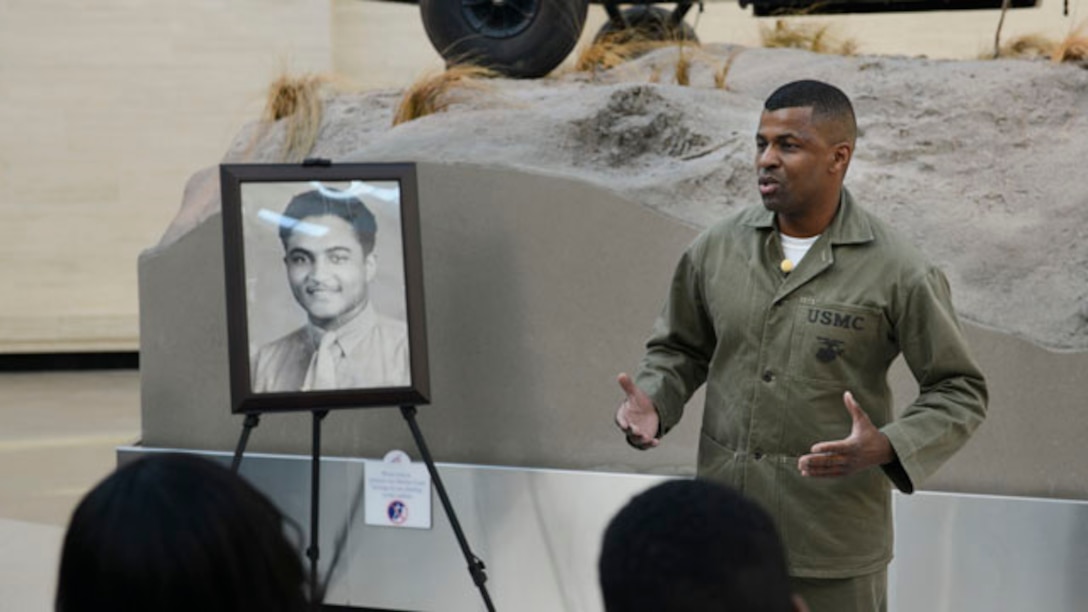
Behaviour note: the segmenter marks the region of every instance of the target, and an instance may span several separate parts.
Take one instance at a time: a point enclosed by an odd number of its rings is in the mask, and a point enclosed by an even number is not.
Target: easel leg
[[[321,610],[324,593],[318,579],[319,541],[320,458],[321,452],[321,423],[328,414],[327,410],[312,412],[313,420],[312,445],[311,478],[310,540],[306,555],[310,562],[309,583],[311,610],[317,612]],[[237,474],[251,432],[259,423],[260,413],[246,414],[242,430],[233,458],[231,471]]]
[[[259,423],[260,413],[251,413],[246,415],[243,425],[243,429],[232,460],[231,471],[236,474],[238,473],[241,461],[251,432]]]
[[[488,612],[494,612],[495,609],[485,585],[487,577],[484,563],[473,554],[465,537],[448,496],[415,418],[416,412],[416,406],[401,406],[402,415],[408,423],[409,427],[430,474],[433,483],[459,544],[468,565],[468,569],[474,583],[480,591]]]
[[[311,611],[317,612],[321,610],[323,595],[318,583],[319,535],[320,460],[321,438],[321,423],[329,411],[313,411],[311,489],[310,544],[305,553],[310,561],[310,594]]]

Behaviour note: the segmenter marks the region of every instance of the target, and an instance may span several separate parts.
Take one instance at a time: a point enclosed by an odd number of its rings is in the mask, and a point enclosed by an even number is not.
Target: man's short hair
[[[852,104],[848,96],[838,88],[825,82],[814,80],[798,80],[784,85],[775,90],[765,101],[764,107],[765,111],[775,111],[787,108],[795,108],[812,107],[814,121],[827,121],[839,123],[845,131],[843,136],[852,142],[856,137],[856,119]]]
[[[783,547],[771,518],[763,509],[734,490],[705,480],[674,480],[656,486],[636,496],[613,517],[605,532],[598,568],[606,612],[703,612],[713,610],[736,612],[786,612],[792,610],[791,591]]]
[[[377,227],[374,215],[360,199],[352,195],[321,189],[316,189],[293,196],[283,214],[279,229],[279,235],[284,246],[299,222],[308,217],[331,215],[339,217],[351,224],[358,239],[363,248],[365,256],[373,251]]]

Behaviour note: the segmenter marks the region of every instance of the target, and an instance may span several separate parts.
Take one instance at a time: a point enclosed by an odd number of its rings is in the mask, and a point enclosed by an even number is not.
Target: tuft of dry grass
[[[480,90],[487,88],[480,80],[498,77],[497,72],[488,68],[470,64],[456,64],[437,74],[426,75],[416,80],[406,91],[396,109],[393,120],[394,126],[445,110],[458,100],[455,93],[458,89],[468,88]]]
[[[575,64],[575,70],[582,72],[594,72],[611,69],[658,49],[676,47],[678,51],[677,59],[672,69],[676,84],[683,86],[690,85],[693,60],[693,52],[698,53],[700,48],[697,42],[682,39],[672,40],[652,40],[644,37],[636,31],[623,30],[608,33],[581,50]],[[649,83],[660,83],[662,76],[662,68],[654,66],[649,76]]]
[[[659,48],[672,45],[674,41],[651,40],[634,31],[622,30],[607,33],[579,51],[574,70],[582,72],[595,72],[599,70],[608,70]]]
[[[726,89],[726,77],[736,57],[743,50],[737,47],[731,51],[721,66],[716,69],[713,66],[720,61],[719,57],[704,50],[700,46],[692,47],[686,46],[686,43],[676,44],[676,59],[666,61],[653,61],[649,67],[648,83],[659,84],[666,75],[671,75],[674,80],[669,82],[681,86],[692,86],[694,81],[704,73],[703,67],[713,77],[715,88]]]
[[[734,61],[741,51],[739,48],[731,51],[722,65],[714,74],[714,81],[716,89],[728,89],[727,82],[727,76],[732,67]]]
[[[997,56],[1001,58],[1017,58],[1028,59],[1049,58],[1054,51],[1055,43],[1051,40],[1039,34],[1030,34],[1017,37],[1007,42],[999,48]]]
[[[690,86],[691,57],[681,44],[678,50],[678,55],[675,67],[675,75],[676,83],[681,86]]]
[[[1055,44],[1050,55],[1051,60],[1055,62],[1068,62],[1078,64],[1088,70],[1088,19],[1074,29],[1063,39]]]
[[[295,77],[284,73],[269,85],[265,107],[260,118],[264,128],[263,132],[279,121],[286,121],[286,134],[281,150],[281,160],[285,162],[298,162],[303,160],[313,148],[320,130],[324,108],[324,97],[331,80],[328,76],[309,74]]]
[[[776,19],[773,26],[760,25],[760,36],[762,46],[770,48],[793,48],[807,50],[818,53],[845,55],[853,55],[857,53],[858,45],[854,39],[839,40],[831,35],[831,29],[829,24],[820,25],[808,23],[791,25],[784,19]]]
[[[1017,37],[999,47],[996,58],[1020,59],[1047,59],[1056,63],[1073,63],[1088,69],[1088,21],[1084,21],[1064,38],[1060,40],[1051,39],[1039,34],[1030,34]],[[991,53],[987,53],[980,56],[984,59],[989,59],[995,56]]]

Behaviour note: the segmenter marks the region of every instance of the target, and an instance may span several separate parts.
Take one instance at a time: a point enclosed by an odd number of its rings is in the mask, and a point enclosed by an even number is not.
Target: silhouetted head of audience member
[[[284,516],[263,494],[226,468],[203,458],[178,454],[150,455],[122,466],[91,490],[75,509],[63,545],[55,604],[56,612],[112,611],[201,612],[302,612],[308,609],[302,561],[297,548],[286,538]]]
[[[606,612],[803,612],[807,608],[799,597],[792,596],[783,546],[772,520],[762,508],[730,488],[703,480],[674,480],[656,486],[636,496],[613,517],[605,532],[598,568]]]

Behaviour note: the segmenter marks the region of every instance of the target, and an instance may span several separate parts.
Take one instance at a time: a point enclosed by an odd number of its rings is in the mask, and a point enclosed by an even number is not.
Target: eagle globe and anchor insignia
[[[821,342],[816,353],[816,358],[823,363],[829,363],[834,360],[844,352],[844,341],[820,336],[816,338]]]

